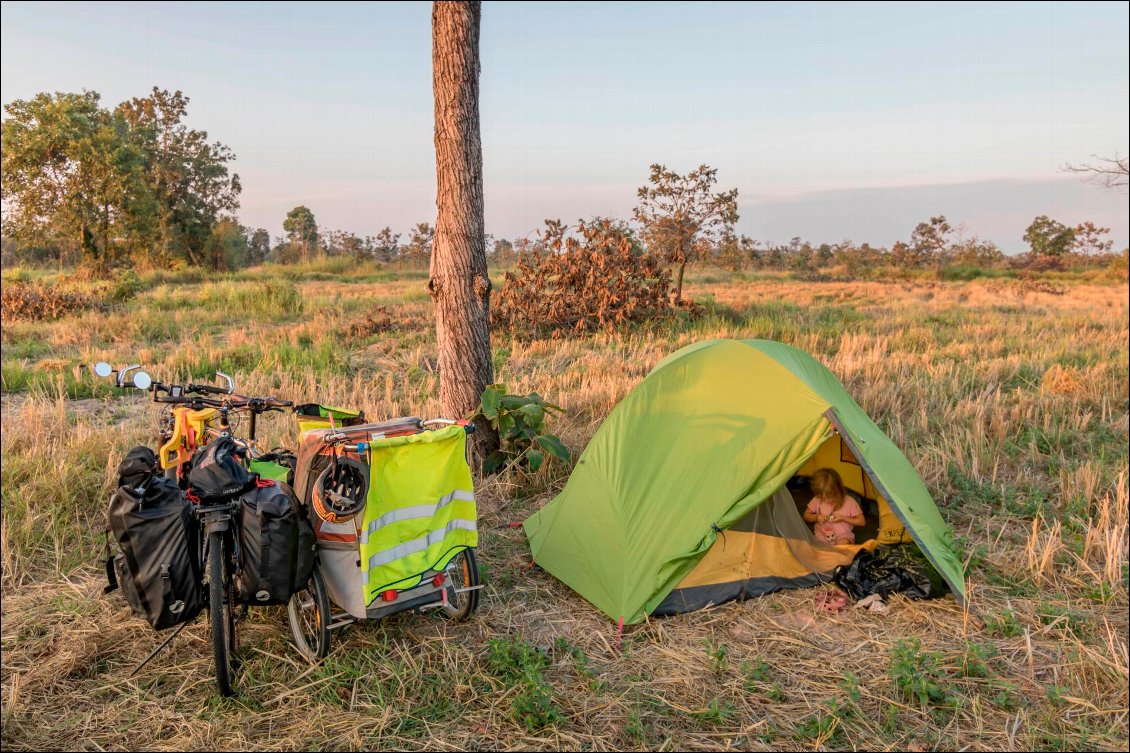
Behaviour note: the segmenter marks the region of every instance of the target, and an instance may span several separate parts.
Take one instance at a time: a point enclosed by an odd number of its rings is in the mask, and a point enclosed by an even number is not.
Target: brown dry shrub
[[[642,251],[626,227],[606,219],[595,219],[570,230],[558,221],[548,221],[537,248],[521,253],[515,271],[507,273],[493,309],[494,323],[513,332],[565,334],[615,329],[635,322],[668,317],[677,310],[670,297],[671,276],[657,258]]]
[[[1020,288],[1023,293],[1043,293],[1058,296],[1063,296],[1067,291],[1066,287],[1055,284],[1047,280],[1038,278],[1030,274],[1022,274],[1020,281]]]
[[[1008,261],[1009,266],[1014,269],[1029,273],[1040,273],[1062,271],[1067,267],[1063,256],[1038,254],[1031,252],[1025,252],[1012,257]]]
[[[363,312],[358,316],[346,322],[337,329],[343,342],[349,345],[357,345],[383,333],[395,333],[406,334],[418,332],[428,329],[429,323],[426,318],[400,309],[393,310],[383,305],[378,305]],[[332,316],[333,311],[323,310],[323,316]]]
[[[53,286],[32,282],[13,281],[4,284],[0,290],[0,309],[5,320],[18,320],[39,321],[56,318],[74,312],[94,307],[99,304],[92,296],[77,289]]]
[[[1041,379],[1040,390],[1042,394],[1059,395],[1069,395],[1081,392],[1085,385],[1083,378],[1079,371],[1072,367],[1066,367],[1054,363],[1045,373]]]

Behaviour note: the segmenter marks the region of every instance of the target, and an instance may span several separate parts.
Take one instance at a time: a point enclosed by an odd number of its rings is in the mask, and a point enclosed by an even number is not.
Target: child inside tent
[[[811,481],[811,487],[814,495],[803,515],[805,521],[814,525],[814,533],[817,539],[835,545],[856,543],[854,528],[864,526],[866,521],[862,510],[856,500],[847,494],[840,475],[832,468],[821,468],[814,472]]]

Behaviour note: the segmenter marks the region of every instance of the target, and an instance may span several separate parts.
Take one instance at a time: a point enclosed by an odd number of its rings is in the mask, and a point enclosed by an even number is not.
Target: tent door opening
[[[838,432],[833,431],[784,486],[727,529],[720,532],[712,546],[692,570],[654,611],[655,615],[673,614],[698,609],[736,599],[752,598],[781,590],[812,587],[830,582],[832,572],[837,566],[849,564],[861,549],[873,549],[880,544],[897,544],[911,541],[907,531]],[[847,491],[859,502],[867,524],[856,530],[856,543],[851,545],[831,545],[816,539],[802,515],[812,495],[808,479],[817,468],[831,468],[839,472]]]

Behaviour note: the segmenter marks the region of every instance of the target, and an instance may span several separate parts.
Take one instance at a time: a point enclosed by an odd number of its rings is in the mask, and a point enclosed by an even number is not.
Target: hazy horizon
[[[1062,165],[1130,152],[1130,46],[1126,3],[969,5],[787,4],[485,4],[483,9],[481,94],[487,230],[498,237],[528,236],[547,218],[628,217],[653,161],[683,172],[703,162],[717,168],[720,187],[739,187],[740,231],[762,241],[783,242],[796,235],[817,243],[851,239],[883,246],[908,237],[916,223],[937,214],[1010,252],[1021,251],[1023,230],[1038,213],[1072,224],[1088,220],[1111,229],[1117,249],[1130,242],[1128,198],[1061,171]],[[305,203],[323,228],[374,234],[386,224],[401,232],[435,215],[429,2],[373,5],[243,3],[155,5],[3,4],[1,96],[4,104],[45,91],[98,90],[107,107],[160,86],[190,96],[189,123],[234,149],[242,185],[240,221],[279,234],[287,210]]]

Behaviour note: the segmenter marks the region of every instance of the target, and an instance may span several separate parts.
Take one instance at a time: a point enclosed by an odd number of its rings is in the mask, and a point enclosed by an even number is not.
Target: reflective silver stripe
[[[400,508],[386,513],[371,521],[361,535],[361,543],[367,543],[370,537],[381,528],[392,523],[410,519],[431,518],[438,510],[454,501],[462,501],[475,502],[475,497],[473,492],[458,489],[442,497],[435,505],[420,505]]]
[[[475,521],[456,519],[447,524],[444,528],[430,532],[426,535],[374,554],[369,558],[367,570],[364,574],[367,583],[367,571],[410,555],[425,550],[432,545],[443,541],[449,533],[457,529],[475,532],[477,528]]]

